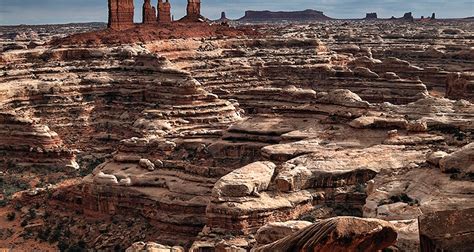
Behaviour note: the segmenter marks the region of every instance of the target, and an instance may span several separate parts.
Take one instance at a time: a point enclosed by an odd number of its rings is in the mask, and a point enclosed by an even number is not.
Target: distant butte
[[[323,12],[315,10],[308,9],[303,11],[295,11],[291,12],[281,11],[277,12],[267,11],[246,11],[245,16],[238,20],[240,21],[256,22],[267,22],[290,21],[317,21],[330,20],[331,18],[323,14]]]

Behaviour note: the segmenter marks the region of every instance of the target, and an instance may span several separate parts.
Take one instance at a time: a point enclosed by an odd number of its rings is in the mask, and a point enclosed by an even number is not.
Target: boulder
[[[282,252],[286,251],[303,252],[312,251],[316,252],[351,251],[379,251],[392,245],[396,242],[397,236],[397,232],[393,225],[388,222],[376,219],[365,219],[353,217],[338,217],[320,221],[297,232],[284,238],[267,245],[256,247],[251,252]]]
[[[438,166],[441,159],[442,159],[448,155],[446,152],[442,151],[437,151],[435,152],[429,153],[427,157],[427,162],[433,165]]]
[[[155,166],[154,163],[147,159],[140,159],[139,163],[140,167],[144,168],[150,171],[154,171],[155,170]]]
[[[459,150],[451,154],[444,157],[439,161],[439,165],[441,170],[446,173],[459,173],[465,175],[472,176],[474,173],[474,143],[470,143]]]
[[[272,162],[255,162],[234,171],[218,180],[212,191],[212,196],[216,199],[223,197],[241,197],[258,195],[258,192],[267,190],[270,183],[276,167]]]
[[[375,78],[379,78],[379,75],[376,73],[367,68],[363,67],[358,67],[354,69],[354,72],[356,76],[366,78],[372,79]]]
[[[108,185],[118,185],[118,182],[117,177],[111,174],[106,174],[102,172],[99,172],[95,177],[94,175],[94,180],[93,178],[94,183]]]

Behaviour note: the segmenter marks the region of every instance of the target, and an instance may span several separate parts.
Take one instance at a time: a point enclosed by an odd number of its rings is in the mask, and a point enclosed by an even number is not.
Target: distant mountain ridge
[[[333,19],[327,16],[321,11],[309,9],[302,11],[267,11],[269,10],[263,11],[246,11],[244,16],[237,21],[252,21],[263,22],[268,21],[266,22],[287,21],[313,21],[328,20]]]

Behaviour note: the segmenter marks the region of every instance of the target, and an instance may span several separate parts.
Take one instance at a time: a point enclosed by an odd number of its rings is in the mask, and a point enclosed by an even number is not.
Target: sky
[[[218,19],[222,11],[226,11],[228,18],[241,18],[246,10],[270,10],[274,11],[285,10],[293,11],[297,10],[312,9],[322,11],[328,16],[335,18],[363,18],[367,12],[377,12],[379,17],[389,17],[393,16],[400,17],[406,12],[413,12],[414,17],[429,16],[435,12],[439,18],[467,17],[474,16],[474,0],[202,0],[202,15],[212,19]],[[107,22],[107,0],[0,0],[0,25],[29,24],[50,24],[80,22]],[[184,16],[186,7],[186,0],[169,0],[172,4],[172,12],[176,19]],[[135,22],[141,22],[141,7],[144,0],[135,0]],[[157,0],[152,0],[152,4],[156,5]]]

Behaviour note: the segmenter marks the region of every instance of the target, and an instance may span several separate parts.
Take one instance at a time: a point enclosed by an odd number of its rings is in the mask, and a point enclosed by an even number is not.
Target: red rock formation
[[[395,243],[397,236],[397,232],[391,224],[385,221],[374,219],[363,219],[351,217],[339,217],[320,221],[285,238],[264,246],[252,249],[256,252],[285,251],[332,251],[378,251],[388,247]]]
[[[444,211],[426,214],[428,215],[419,216],[420,238],[421,251],[425,252],[426,251],[471,251],[474,247],[474,209],[469,207],[468,209]]]
[[[162,0],[158,0],[158,22],[161,23],[170,23],[172,22],[171,15],[171,5],[169,2],[169,0],[166,0],[164,3]]]
[[[188,0],[187,9],[187,14],[185,17],[181,19],[181,21],[186,22],[199,22],[202,17],[200,13],[201,5],[201,1],[199,0]]]
[[[145,24],[153,24],[157,22],[156,15],[156,11],[155,7],[152,7],[150,0],[145,0],[144,4],[143,5],[143,19],[142,23]]]
[[[187,11],[187,15],[190,16],[200,16],[200,10],[201,4],[200,0],[188,0]]]
[[[108,24],[108,28],[111,28],[115,30],[123,30],[128,29],[133,27],[134,9],[134,5],[133,0],[109,0],[108,3],[109,13]]]

